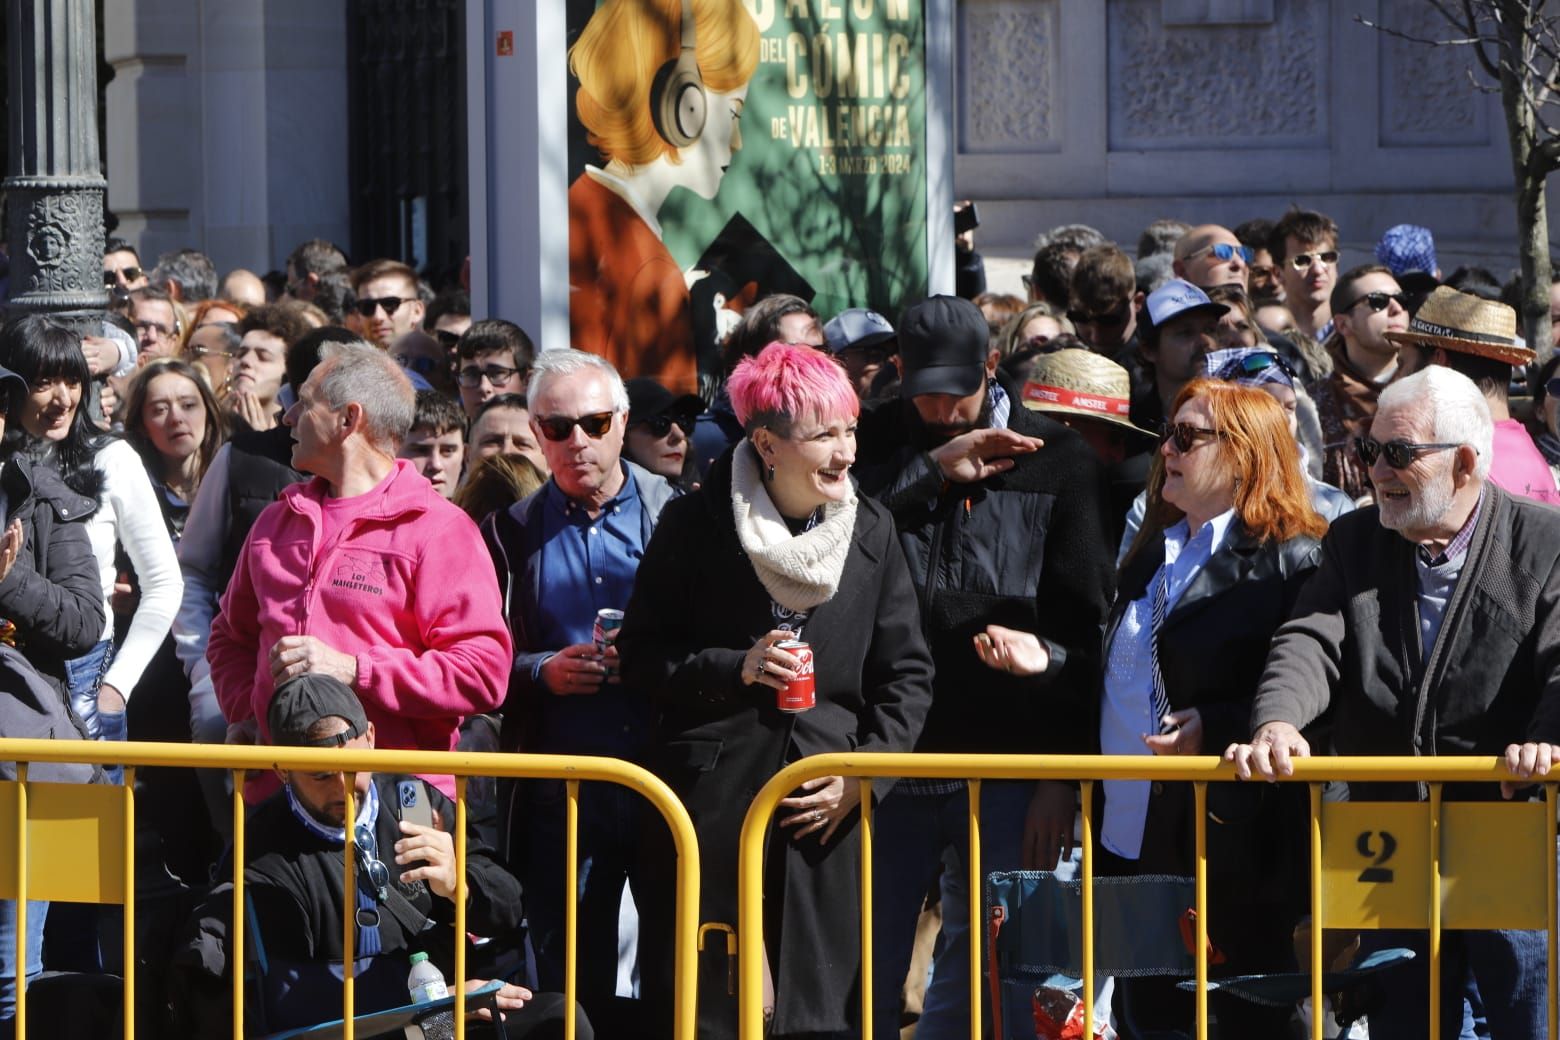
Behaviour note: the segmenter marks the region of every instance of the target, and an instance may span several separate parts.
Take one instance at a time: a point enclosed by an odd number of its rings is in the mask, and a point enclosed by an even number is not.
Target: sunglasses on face
[[[469,388],[478,388],[485,377],[492,386],[499,387],[507,385],[521,370],[511,367],[495,365],[469,366],[461,368],[458,377],[460,385]]]
[[[1392,302],[1396,302],[1400,308],[1407,309],[1406,298],[1403,292],[1389,293],[1382,291],[1372,291],[1364,294],[1356,299],[1343,310],[1347,311],[1362,303],[1366,303],[1372,312],[1380,312],[1386,310]]]
[[[1413,443],[1398,438],[1384,443],[1369,437],[1357,437],[1354,441],[1355,450],[1362,463],[1367,467],[1373,466],[1378,457],[1384,457],[1389,467],[1399,470],[1409,467],[1418,456],[1432,452],[1460,448],[1462,444],[1452,443]]]
[[[696,423],[696,417],[688,414],[662,414],[640,421],[634,425],[645,427],[655,439],[667,436],[674,423],[687,436],[692,436]]]
[[[1192,253],[1187,256],[1188,260],[1210,253],[1221,262],[1228,262],[1238,256],[1243,263],[1249,265],[1254,257],[1253,249],[1243,245],[1233,245],[1225,243],[1218,243],[1203,248]]]
[[[1114,311],[1097,314],[1079,310],[1069,310],[1066,315],[1075,326],[1086,324],[1112,327],[1124,325],[1129,318],[1131,305],[1129,301],[1124,303]]]
[[[126,282],[139,280],[144,274],[143,268],[133,265],[116,270],[111,268],[104,270],[104,283],[106,288],[114,288],[119,284],[115,274],[121,275]]]
[[[542,433],[549,441],[560,442],[567,440],[572,434],[573,429],[577,426],[591,439],[600,439],[610,428],[616,412],[607,411],[576,417],[565,417],[561,416],[539,417],[535,420]]]
[[[1336,251],[1330,250],[1314,254],[1300,254],[1290,257],[1288,262],[1295,271],[1303,271],[1307,269],[1314,263],[1318,262],[1328,266],[1335,266],[1340,254]]]
[[[382,308],[387,317],[393,316],[402,304],[412,302],[411,300],[393,296],[358,299],[354,305],[355,310],[363,317],[373,317],[376,310]]]
[[[1162,430],[1161,442],[1173,443],[1177,452],[1183,454],[1190,452],[1199,440],[1205,438],[1215,438],[1221,435],[1219,431],[1194,425],[1189,423],[1166,423]]]

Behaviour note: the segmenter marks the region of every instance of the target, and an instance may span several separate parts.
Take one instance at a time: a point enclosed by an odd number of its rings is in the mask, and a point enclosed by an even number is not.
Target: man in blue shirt
[[[601,357],[572,349],[541,353],[535,360],[529,391],[530,423],[553,475],[537,492],[483,522],[483,531],[495,564],[516,649],[504,714],[502,743],[506,750],[637,759],[650,737],[653,720],[647,702],[619,684],[615,648],[599,654],[592,632],[598,610],[626,607],[638,566],[662,507],[675,493],[668,481],[621,458],[629,403],[620,375]],[[521,877],[533,908],[529,921],[537,955],[539,979],[561,988],[564,968],[564,910],[571,882],[579,902],[579,993],[599,1022],[616,990],[619,910],[624,883],[634,873],[638,798],[613,784],[581,785],[578,879],[564,878],[566,790],[562,781],[521,781],[500,797],[501,847]]]

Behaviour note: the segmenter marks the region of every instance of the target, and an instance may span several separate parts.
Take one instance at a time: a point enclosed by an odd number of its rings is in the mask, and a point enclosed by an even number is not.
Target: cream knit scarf
[[[832,598],[837,590],[852,537],[857,506],[854,486],[845,502],[825,503],[822,521],[809,530],[794,536],[766,490],[759,469],[759,461],[750,441],[743,440],[734,453],[732,477],[732,505],[738,538],[765,589],[776,603],[791,611],[807,611]]]

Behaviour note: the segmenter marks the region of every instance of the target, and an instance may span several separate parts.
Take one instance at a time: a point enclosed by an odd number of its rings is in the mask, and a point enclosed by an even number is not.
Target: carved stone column
[[[7,197],[10,274],[8,306],[12,312],[47,312],[80,326],[96,321],[109,302],[102,279],[103,216],[105,184],[99,159],[94,0],[8,0],[6,5],[9,82],[9,168],[2,186]]]

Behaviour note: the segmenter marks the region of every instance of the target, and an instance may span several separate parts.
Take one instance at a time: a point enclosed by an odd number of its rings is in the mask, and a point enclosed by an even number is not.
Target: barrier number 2
[[[1397,841],[1389,831],[1365,831],[1358,835],[1356,846],[1360,855],[1368,859],[1373,859],[1373,864],[1361,872],[1357,880],[1363,883],[1391,883],[1394,878],[1393,870],[1384,866],[1394,855],[1397,847]],[[1379,852],[1373,850],[1373,838],[1379,834],[1380,842]]]

